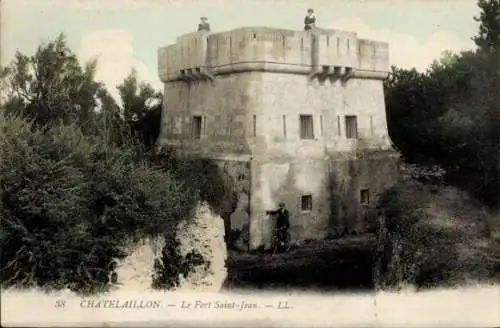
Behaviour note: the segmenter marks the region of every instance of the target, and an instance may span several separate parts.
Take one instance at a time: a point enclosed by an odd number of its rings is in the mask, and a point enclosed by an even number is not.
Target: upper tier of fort
[[[245,27],[219,33],[203,31],[186,34],[177,38],[176,43],[159,49],[158,58],[159,77],[165,83],[172,81],[211,78],[221,74],[252,71],[264,71],[313,75],[336,75],[346,77],[354,77],[382,79],[387,76],[389,70],[388,43],[357,38],[357,33],[330,29],[316,29],[308,31],[299,31],[262,27]]]

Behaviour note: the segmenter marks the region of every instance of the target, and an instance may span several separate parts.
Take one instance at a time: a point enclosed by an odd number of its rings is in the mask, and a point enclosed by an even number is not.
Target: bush
[[[231,179],[213,160],[184,155],[177,153],[172,149],[166,149],[156,154],[150,154],[150,160],[160,167],[168,169],[178,180],[182,181],[184,186],[191,192],[196,194],[201,201],[206,201],[214,212],[222,217],[234,211],[236,207],[237,199]]]
[[[180,278],[181,274],[184,278],[188,278],[189,274],[193,271],[196,266],[204,264],[207,265],[209,264],[197,250],[192,250],[185,256],[181,256],[180,249],[181,244],[178,238],[173,237],[169,238],[167,236],[167,240],[172,240],[172,242],[165,245],[162,251],[162,255],[159,259],[155,259],[154,268],[155,272],[153,276],[153,288],[158,289],[171,289],[180,286]]]
[[[77,126],[59,126],[46,130],[37,130],[29,123],[17,117],[0,116],[0,185],[1,205],[0,209],[1,227],[0,244],[2,249],[1,268],[1,281],[4,286],[31,287],[35,286],[50,289],[68,288],[75,291],[84,292],[104,290],[111,282],[109,277],[113,274],[115,259],[125,257],[122,248],[130,239],[162,234],[174,231],[177,222],[190,217],[198,198],[193,194],[186,191],[186,186],[176,180],[167,171],[154,168],[145,161],[138,162],[133,150],[109,147],[99,139],[85,136]]]
[[[378,213],[382,220],[382,229],[379,234],[380,254],[380,272],[378,284],[384,287],[397,289],[406,284],[413,284],[419,287],[427,287],[454,283],[460,278],[461,274],[458,269],[458,253],[456,245],[461,236],[454,230],[432,225],[427,212],[427,207],[430,201],[428,188],[417,182],[402,182],[387,191],[381,196],[377,207]]]

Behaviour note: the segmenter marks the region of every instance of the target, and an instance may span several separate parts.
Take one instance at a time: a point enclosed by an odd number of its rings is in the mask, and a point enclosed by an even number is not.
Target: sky
[[[17,50],[29,55],[33,54],[42,41],[54,39],[61,32],[66,34],[69,46],[83,62],[96,57],[98,62],[96,78],[106,83],[115,96],[115,86],[123,80],[133,67],[137,70],[139,78],[161,89],[161,83],[157,75],[157,48],[174,43],[177,36],[195,31],[201,16],[208,16],[213,32],[223,31],[245,26],[265,26],[301,30],[306,8],[314,8],[318,27],[355,31],[359,37],[389,42],[390,63],[402,67],[424,70],[447,49],[456,52],[475,48],[471,38],[478,30],[478,23],[472,18],[480,13],[475,0],[313,0],[84,0],[2,0],[0,52],[2,65],[10,62]]]

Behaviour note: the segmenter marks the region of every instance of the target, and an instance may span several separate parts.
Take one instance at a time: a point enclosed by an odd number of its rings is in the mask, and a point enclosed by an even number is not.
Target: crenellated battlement
[[[178,37],[175,44],[160,48],[158,54],[159,78],[164,82],[183,80],[213,79],[217,75],[247,71],[270,71],[308,75],[312,77],[336,77],[345,79],[353,77],[386,78],[389,68],[387,43],[368,40],[358,39],[356,33],[337,30],[317,29],[309,31],[298,31],[261,27],[245,27],[219,33],[212,33],[204,31],[191,33]]]

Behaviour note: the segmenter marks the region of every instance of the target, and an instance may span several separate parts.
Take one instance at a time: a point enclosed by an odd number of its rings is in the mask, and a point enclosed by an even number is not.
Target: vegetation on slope
[[[500,51],[500,4],[498,0],[478,0],[481,11],[479,18],[480,26],[478,35],[473,38],[477,46],[476,50],[463,52],[458,55],[447,51],[440,60],[434,62],[425,73],[393,67],[391,76],[385,83],[385,90],[389,130],[392,140],[407,162],[426,166],[437,165],[446,170],[445,181],[470,192],[474,196],[492,207],[499,206],[499,154],[499,137],[500,63],[499,59]]]
[[[498,281],[500,277],[500,257],[494,254],[499,253],[498,242],[492,235],[492,213],[486,206],[472,197],[462,190],[449,186],[431,186],[409,179],[401,182],[383,194],[378,205],[378,211],[384,228],[379,235],[379,260],[376,279],[380,288],[400,288],[406,285],[413,285],[419,288],[446,286],[479,281]]]
[[[8,92],[4,95],[0,119],[0,169],[1,223],[0,245],[2,250],[0,282],[5,286],[30,287],[36,286],[47,289],[67,288],[80,292],[103,291],[112,284],[116,260],[126,256],[123,250],[127,243],[138,238],[160,236],[166,237],[164,267],[159,268],[170,275],[155,274],[155,286],[169,288],[178,284],[180,274],[187,275],[194,264],[200,262],[199,255],[179,256],[174,232],[179,221],[190,218],[199,200],[207,200],[217,209],[225,187],[217,169],[209,162],[196,163],[183,160],[181,166],[177,155],[156,156],[153,151],[154,142],[158,136],[163,96],[147,84],[138,82],[134,71],[117,87],[123,104],[118,105],[103,85],[94,80],[96,61],[81,66],[62,35],[54,40],[41,45],[32,57],[18,53],[11,65],[2,69],[2,84]],[[210,194],[209,187],[214,187],[219,193]]]

